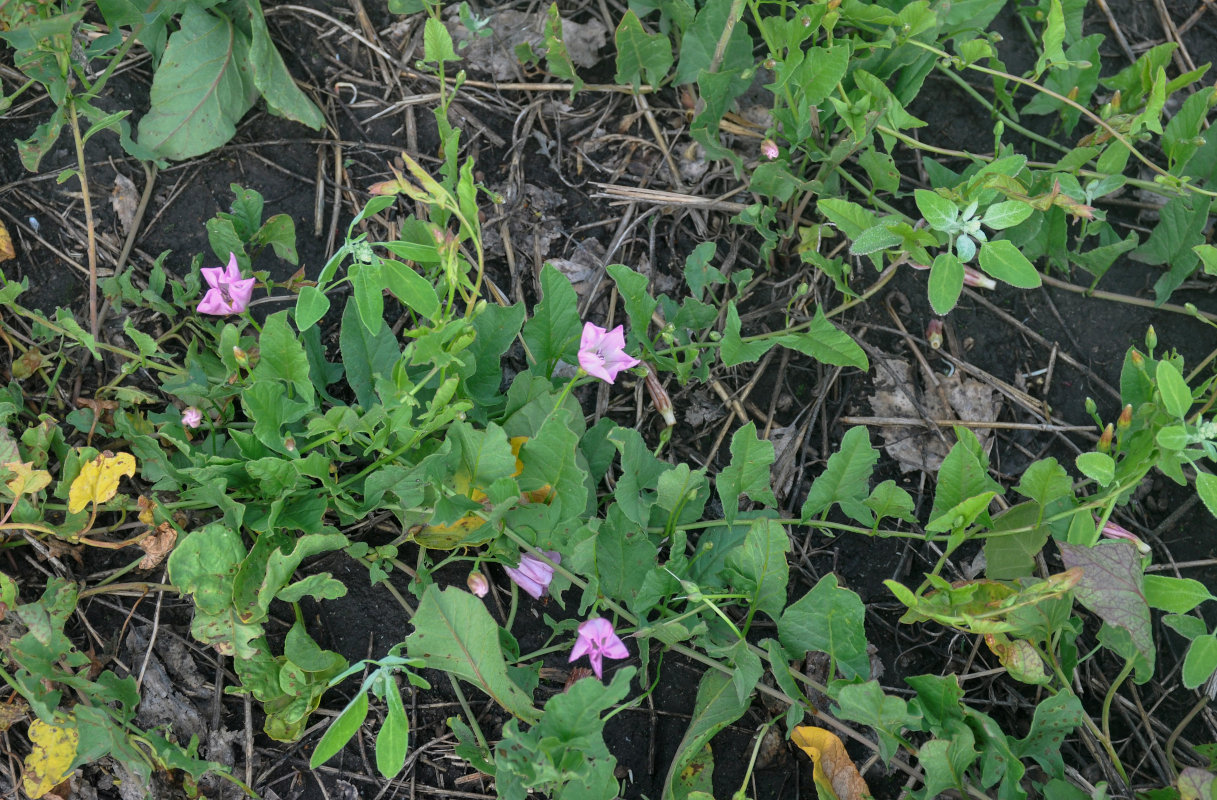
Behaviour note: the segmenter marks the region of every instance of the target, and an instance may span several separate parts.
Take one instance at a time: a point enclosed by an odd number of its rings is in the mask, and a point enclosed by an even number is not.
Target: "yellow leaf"
[[[32,470],[33,462],[10,462],[4,464],[3,467],[14,473],[15,477],[7,481],[6,485],[16,498],[24,494],[34,494],[49,485],[51,478],[50,473],[44,470]]]
[[[813,778],[821,800],[860,800],[871,797],[867,784],[848,755],[842,742],[835,734],[822,728],[810,726],[795,727],[791,737],[793,743],[811,757],[814,763]]]
[[[471,536],[474,532],[483,527],[485,520],[476,514],[468,514],[449,524],[423,525],[411,530],[408,537],[422,547],[430,549],[445,550],[479,545],[491,540],[498,532],[491,526],[487,526],[485,535],[478,537]]]
[[[0,221],[0,262],[6,261],[15,258],[15,251],[11,236],[4,224]]]
[[[135,471],[135,459],[131,454],[125,453],[112,454],[105,452],[83,466],[80,473],[71,484],[69,495],[69,513],[79,513],[91,502],[98,504],[109,501],[116,493],[121,476],[133,476]]]
[[[28,734],[33,746],[31,751],[25,758],[22,788],[32,800],[38,800],[61,783],[71,774],[78,747],[79,733],[76,728],[49,725],[37,719],[30,723]]]

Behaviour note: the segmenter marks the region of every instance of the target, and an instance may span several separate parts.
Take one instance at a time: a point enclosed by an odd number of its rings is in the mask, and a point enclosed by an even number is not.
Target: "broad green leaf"
[[[355,303],[349,300],[344,309],[339,336],[341,356],[348,384],[355,393],[359,405],[366,409],[372,409],[378,402],[374,389],[377,377],[388,378],[401,356],[396,339],[382,319],[377,330],[369,331],[360,318]]]
[[[790,658],[802,658],[810,651],[824,652],[831,656],[843,676],[848,679],[869,676],[870,666],[864,627],[865,608],[856,593],[838,586],[836,575],[828,573],[809,592],[789,606],[779,619],[778,626],[779,639]]]
[[[1045,506],[1063,497],[1072,497],[1072,481],[1064,468],[1054,458],[1050,457],[1033,462],[1024,472],[1015,491],[1040,505]]]
[[[1196,490],[1198,495],[1206,507],[1212,515],[1217,516],[1217,477],[1210,473],[1199,470],[1197,470],[1196,477]]]
[[[960,211],[954,202],[930,190],[918,189],[914,191],[914,198],[918,209],[931,227],[938,230],[946,231],[958,221]]]
[[[524,467],[518,479],[521,492],[542,492],[547,486],[553,492],[549,504],[559,520],[571,519],[584,512],[588,503],[587,475],[577,460],[579,438],[569,411],[563,407],[550,415],[540,430],[523,444],[519,458]]]
[[[885,518],[893,518],[902,520],[906,522],[914,522],[916,518],[914,514],[915,505],[912,497],[907,491],[896,485],[895,481],[888,479],[875,486],[870,495],[863,502],[873,513],[877,522]]]
[[[967,778],[965,773],[979,755],[975,748],[975,733],[965,725],[951,726],[949,738],[935,738],[921,745],[918,752],[919,763],[925,774],[923,789],[925,798],[935,798],[952,789],[956,790],[962,795],[966,795]]]
[[[250,55],[250,41],[228,18],[211,14],[194,3],[183,6],[179,29],[170,35],[160,63],[154,73],[149,111],[139,122],[139,143],[154,150],[160,157],[181,160],[204,154],[225,144],[235,135],[237,121],[252,107],[257,91],[247,67]]]
[[[1016,287],[1026,289],[1039,287],[1042,283],[1041,276],[1032,264],[1017,248],[1011,241],[1002,239],[988,242],[981,245],[978,263],[981,269],[996,279]]]
[[[748,595],[748,608],[763,611],[776,621],[779,617],[786,603],[788,568],[785,554],[790,548],[789,536],[783,526],[772,520],[759,519],[752,522],[743,543],[731,551],[726,562],[731,585],[738,591]]]
[[[939,468],[937,489],[929,519],[940,519],[946,511],[957,507],[965,501],[986,492],[1000,493],[1001,487],[987,475],[987,463],[983,460],[983,450],[974,434],[965,429],[955,428],[958,439]]]
[[[1209,216],[1211,199],[1192,196],[1180,196],[1172,199],[1159,211],[1160,220],[1144,244],[1130,254],[1131,259],[1149,264],[1166,265],[1168,269],[1154,284],[1157,302],[1164,302],[1170,295],[1196,268],[1199,258],[1193,248],[1205,242],[1203,231]]]
[[[1084,712],[1077,697],[1072,692],[1060,692],[1043,699],[1035,709],[1030,731],[1023,739],[1011,740],[1011,750],[1020,758],[1031,757],[1049,774],[1056,777],[1063,777],[1064,764],[1061,754],[1063,741],[1075,728],[1083,722]]]
[[[1153,664],[1155,652],[1151,631],[1149,606],[1144,591],[1140,555],[1133,544],[1123,541],[1108,541],[1089,547],[1058,543],[1063,562],[1067,568],[1081,567],[1083,571],[1082,579],[1074,590],[1076,599],[1105,622],[1127,632],[1136,651]]]
[[[964,265],[956,255],[943,251],[936,256],[931,267],[928,283],[928,296],[932,307],[937,314],[944,315],[950,312],[956,305],[964,284]]]
[[[543,299],[533,308],[532,316],[523,326],[523,339],[535,363],[540,366],[544,375],[549,376],[557,362],[562,359],[575,364],[582,324],[577,313],[578,299],[568,279],[548,262],[543,266],[540,278]]]
[[[295,388],[295,399],[310,404],[315,391],[309,376],[309,363],[299,336],[292,330],[288,320],[288,311],[281,311],[268,318],[259,337],[260,358],[252,373],[255,380],[278,379]]]
[[[774,448],[772,442],[757,439],[755,423],[750,422],[735,432],[730,447],[731,463],[721,471],[716,479],[716,490],[722,502],[724,518],[729,523],[734,521],[738,513],[740,495],[746,495],[755,502],[776,506],[777,502],[772,492],[769,467],[774,462]]]
[[[1014,200],[1009,200],[996,203],[987,208],[982,218],[982,224],[994,230],[1002,230],[1018,225],[1027,219],[1033,212],[1032,207],[1026,202]]]
[[[771,338],[763,338],[757,341],[745,343],[740,337],[741,321],[733,301],[728,301],[726,317],[723,334],[720,344],[720,358],[724,366],[733,366],[746,362],[755,362],[769,350],[777,342]]]
[[[315,769],[338,753],[352,737],[357,734],[367,715],[369,704],[366,691],[361,688],[359,692],[330,724],[314,749],[309,761],[310,769]]]
[[[302,332],[314,325],[327,313],[330,307],[330,301],[324,292],[314,286],[302,286],[297,299],[294,316],[297,328]]]
[[[428,16],[424,26],[424,50],[423,61],[428,62],[455,61],[461,60],[455,50],[451,36],[441,20],[435,17]]]
[[[1113,459],[1107,453],[1089,452],[1078,455],[1075,460],[1075,464],[1081,473],[1094,480],[1102,486],[1106,486],[1114,479],[1115,464]]]
[[[926,721],[931,730],[949,728],[951,722],[963,719],[962,689],[957,675],[951,674],[943,676],[926,674],[908,677],[904,680],[916,693],[916,698],[910,702],[910,710],[919,711]]]
[[[617,52],[615,81],[620,84],[628,84],[637,88],[643,74],[648,85],[658,88],[673,65],[672,47],[668,37],[661,33],[647,34],[633,9],[627,9],[616,30],[615,37]]]
[[[1158,389],[1161,394],[1165,410],[1170,414],[1178,418],[1185,417],[1192,404],[1192,394],[1180,372],[1170,361],[1164,359],[1157,362],[1155,376]]]
[[[1047,526],[1039,524],[1042,516],[1042,507],[1036,502],[1026,502],[1013,506],[993,519],[992,529],[984,540],[984,550],[986,562],[986,577],[995,580],[1007,580],[1033,575],[1035,557],[1042,549],[1047,540],[1049,533]],[[1030,530],[1009,533],[1010,530],[1029,526]]]
[[[1193,640],[1186,653],[1182,669],[1182,683],[1186,689],[1196,689],[1207,681],[1217,669],[1217,635],[1207,634]]]
[[[832,712],[840,719],[856,722],[871,727],[878,737],[879,753],[884,763],[889,763],[902,741],[901,732],[904,728],[913,726],[919,718],[916,714],[910,713],[907,702],[902,698],[885,694],[878,682],[874,680],[859,684],[843,685],[834,697],[836,704]]]
[[[685,768],[703,749],[718,732],[741,717],[750,705],[750,699],[741,702],[733,686],[732,677],[712,668],[704,673],[699,685],[694,709],[690,723],[677,748],[666,777],[662,797],[670,797],[675,780]]]
[[[1214,598],[1206,586],[1198,580],[1151,574],[1143,576],[1143,589],[1149,607],[1177,614],[1185,614],[1204,602]]]
[[[869,370],[869,364],[866,354],[853,338],[829,321],[821,308],[817,307],[815,316],[807,330],[801,333],[789,334],[780,337],[775,341],[782,346],[811,356],[822,363],[838,366],[852,366],[864,371]]]
[[[391,259],[383,259],[381,263],[381,275],[385,286],[405,305],[418,314],[430,320],[438,320],[442,306],[433,284],[405,263]]]
[[[630,324],[629,334],[634,338],[645,341],[647,329],[658,303],[647,291],[648,278],[622,264],[612,264],[605,269],[615,282],[622,297]]]
[[[259,0],[246,0],[249,8],[252,38],[248,64],[253,76],[253,82],[262,95],[272,113],[303,124],[317,131],[325,124],[324,116],[312,101],[298,88],[270,37]]]
[[[530,699],[508,676],[507,667],[499,642],[499,627],[487,610],[483,602],[468,592],[452,587],[441,590],[434,584],[427,586],[411,621],[415,629],[406,639],[407,651],[411,657],[421,659],[427,667],[442,670],[477,686],[511,714],[530,723],[535,723],[539,716]]]
[[[848,430],[842,440],[839,450],[829,457],[826,468],[813,482],[800,513],[801,519],[806,521],[826,510],[834,503],[838,504],[849,517],[864,524],[871,524],[871,517],[863,502],[869,492],[869,482],[878,458],[878,452],[871,446],[868,429],[864,426],[855,426]]]

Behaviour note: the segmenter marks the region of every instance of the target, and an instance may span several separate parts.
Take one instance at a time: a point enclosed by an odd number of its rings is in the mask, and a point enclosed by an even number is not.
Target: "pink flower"
[[[469,591],[476,596],[480,598],[484,597],[488,594],[489,588],[489,583],[486,577],[481,573],[477,571],[469,572],[466,580]]]
[[[1109,538],[1126,540],[1134,544],[1141,555],[1148,555],[1152,552],[1150,546],[1135,535],[1115,522],[1109,520],[1104,526],[1101,532],[1102,536]],[[1097,517],[1095,522],[1098,522]]]
[[[764,139],[762,142],[760,147],[762,155],[769,160],[774,160],[778,158],[780,154],[780,151],[778,145],[770,139]]]
[[[578,356],[579,364],[587,374],[612,384],[619,373],[636,365],[641,362],[624,352],[625,344],[623,326],[618,326],[610,332],[589,322],[583,328]]]
[[[200,410],[192,406],[185,409],[181,416],[181,421],[184,426],[191,428],[197,428],[201,424],[202,418]]]
[[[996,287],[995,281],[991,278],[971,267],[964,266],[964,284],[968,286],[982,288],[991,290]]]
[[[586,654],[597,677],[602,679],[602,661],[605,657],[617,659],[627,658],[630,654],[621,639],[617,636],[611,623],[605,618],[592,618],[580,624],[578,630],[578,637],[569,659],[571,663]]]
[[[200,271],[210,288],[196,309],[200,313],[215,315],[223,315],[239,313],[245,310],[251,298],[255,282],[255,278],[242,279],[235,253],[230,253],[230,259],[226,267],[204,268]]]
[[[520,564],[517,568],[505,567],[505,572],[518,586],[535,599],[540,599],[546,592],[553,577],[553,566],[527,553],[521,556]],[[543,555],[556,564],[561,562],[560,554],[555,551],[543,551]]]

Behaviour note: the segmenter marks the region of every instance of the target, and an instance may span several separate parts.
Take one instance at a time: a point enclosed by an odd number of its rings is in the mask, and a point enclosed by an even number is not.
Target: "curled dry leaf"
[[[912,366],[902,358],[874,358],[875,368],[875,392],[869,398],[874,415],[881,417],[922,418],[917,403],[931,419],[958,419],[963,421],[986,422],[995,420],[1000,407],[999,399],[988,385],[974,379],[964,377],[959,369],[951,376],[936,375],[950,406],[945,408],[937,391],[923,379],[924,390],[914,378]],[[929,428],[893,425],[880,427],[886,452],[898,462],[903,473],[918,470],[936,472],[949,450],[949,445]],[[986,445],[992,431],[981,428],[974,430],[980,442]]]
[[[0,263],[15,258],[15,249],[9,232],[3,222],[0,222]]]
[[[142,570],[151,570],[160,564],[169,554],[176,543],[177,532],[168,522],[162,522],[153,533],[140,541],[140,545],[146,554],[139,562],[138,568]]]
[[[507,9],[493,13],[489,18],[488,27],[494,33],[489,36],[475,35],[467,29],[458,17],[451,18],[446,24],[458,46],[463,60],[471,71],[486,73],[500,81],[518,78],[522,75],[516,47],[525,46],[544,53],[546,16],[545,10],[529,13]],[[577,66],[590,67],[599,63],[599,51],[608,43],[609,33],[604,24],[594,19],[584,24],[562,17],[562,38],[571,61]]]
[[[124,233],[129,232],[134,220],[139,202],[139,195],[133,182],[123,174],[117,173],[115,177],[115,183],[110,195],[110,203],[118,218]]]
[[[825,729],[812,726],[799,726],[792,731],[791,741],[813,759],[814,765],[813,778],[820,796],[821,800],[860,800],[871,797],[868,786],[849,757],[841,740],[833,733]]]

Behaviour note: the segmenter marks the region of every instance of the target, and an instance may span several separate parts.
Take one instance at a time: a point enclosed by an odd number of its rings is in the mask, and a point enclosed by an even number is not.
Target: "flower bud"
[[[991,290],[996,288],[995,280],[971,267],[964,266],[964,284],[968,286],[982,288]]]
[[[764,139],[761,144],[761,152],[764,157],[769,160],[774,160],[778,158],[780,154],[780,151],[778,145],[770,139]]]
[[[477,571],[472,571],[467,576],[466,582],[470,592],[480,598],[485,597],[489,591],[489,583],[486,577],[481,573]]]
[[[1152,324],[1147,329],[1145,339],[1145,343],[1148,350],[1152,353],[1157,344],[1157,339],[1156,332]]]
[[[1130,360],[1133,366],[1139,370],[1144,372],[1145,368],[1144,357],[1137,350],[1133,349],[1130,354]]]
[[[941,348],[943,341],[943,324],[942,320],[938,318],[934,318],[927,324],[926,337],[932,350],[937,350]]]
[[[1150,546],[1135,535],[1116,523],[1109,520],[1104,526],[1101,532],[1102,536],[1109,538],[1126,540],[1134,544],[1141,555],[1148,555],[1152,552]],[[1096,525],[1099,520],[1095,519]]]
[[[233,346],[233,355],[239,366],[246,368],[249,368],[249,362],[248,355],[245,350],[244,350],[238,346]]]
[[[670,397],[658,378],[654,368],[650,363],[646,363],[647,372],[644,381],[648,393],[655,409],[663,418],[667,427],[675,426],[676,422]]]
[[[1122,410],[1117,422],[1117,428],[1121,433],[1131,425],[1133,408],[1131,404],[1126,404]]]
[[[1085,397],[1084,408],[1088,415],[1093,416],[1097,414],[1097,406],[1092,397]]]
[[[296,441],[293,437],[289,436],[284,439],[284,445],[285,449],[289,452],[295,452],[296,448]]]
[[[1099,452],[1106,453],[1110,451],[1112,441],[1114,433],[1114,428],[1112,424],[1108,423],[1105,428],[1103,433],[1098,441],[1097,448]]]

